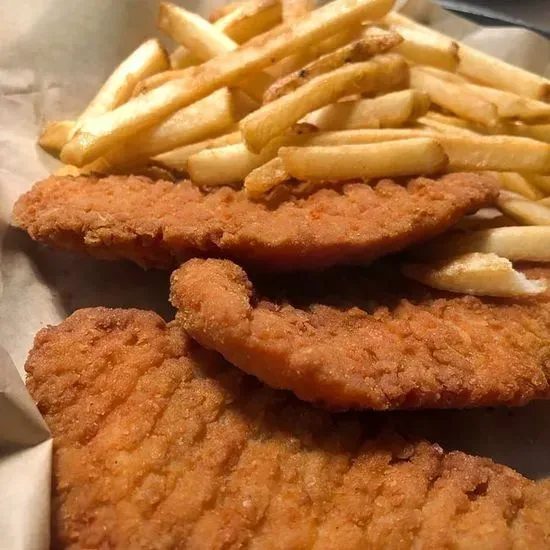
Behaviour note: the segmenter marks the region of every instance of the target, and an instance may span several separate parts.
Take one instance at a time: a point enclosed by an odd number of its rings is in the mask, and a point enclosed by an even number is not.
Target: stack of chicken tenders
[[[550,482],[529,480],[507,467],[418,438],[412,428],[398,427],[389,411],[523,405],[533,400],[550,398],[550,291],[544,289],[511,296],[486,296],[437,289],[403,273],[404,264],[477,213],[499,202],[499,180],[485,173],[455,171],[426,177],[361,178],[315,185],[260,201],[235,186],[201,187],[189,179],[174,182],[140,175],[54,175],[34,185],[15,205],[12,222],[39,243],[103,259],[132,261],[145,268],[172,270],[170,300],[177,312],[174,320],[164,320],[151,310],[95,308],[78,310],[59,325],[39,331],[26,364],[27,386],[54,436],[52,549],[319,549],[550,549]],[[543,285],[550,279],[550,266],[532,261],[514,264],[517,281]]]

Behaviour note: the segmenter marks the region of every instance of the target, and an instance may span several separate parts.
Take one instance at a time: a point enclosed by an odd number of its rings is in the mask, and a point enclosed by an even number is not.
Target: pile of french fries
[[[56,174],[70,175],[123,173],[150,174],[173,179],[183,175],[205,189],[223,185],[241,187],[251,200],[263,200],[282,184],[290,189],[299,182],[373,180],[384,177],[417,176],[461,171],[490,172],[503,189],[496,209],[465,218],[454,232],[415,252],[419,262],[405,266],[404,273],[430,286],[456,292],[496,296],[522,296],[544,292],[545,282],[529,280],[513,268],[511,261],[550,261],[550,81],[487,55],[392,11],[393,0],[337,0],[316,9],[311,0],[247,0],[229,5],[213,13],[209,21],[174,4],[161,3],[157,27],[179,45],[169,56],[158,40],[147,40],[116,68],[89,105],[76,120],[47,123],[38,143],[65,164]]]

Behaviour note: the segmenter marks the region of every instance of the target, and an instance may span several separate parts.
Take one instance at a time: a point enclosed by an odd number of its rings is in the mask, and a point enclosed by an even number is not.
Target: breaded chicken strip
[[[113,176],[102,179],[90,177],[52,177],[35,185],[31,191],[21,197],[14,208],[13,222],[28,232],[33,239],[62,248],[83,252],[104,259],[127,258],[145,267],[170,268],[193,256],[221,256],[237,259],[245,264],[272,270],[317,269],[338,264],[363,262],[401,249],[412,243],[442,232],[455,223],[465,214],[492,203],[498,193],[491,178],[470,174],[453,174],[436,181],[423,178],[412,180],[405,187],[386,179],[373,186],[362,183],[349,184],[339,189],[323,189],[301,198],[289,198],[275,205],[250,201],[244,192],[225,187],[205,193],[187,181],[177,184],[131,176]]]
[[[546,549],[550,543],[550,487],[530,481],[506,467],[458,452],[444,453],[439,446],[377,431],[374,418],[349,414],[333,415],[317,410],[286,393],[274,391],[224,362],[217,354],[195,347],[177,324],[166,324],[150,311],[97,309],[79,310],[59,326],[40,331],[27,363],[29,388],[54,435],[53,518],[53,548],[178,549],[309,549],[322,550],[443,548]]]
[[[533,399],[550,398],[550,297],[548,293],[530,299],[510,300],[458,295],[433,290],[399,276],[400,265],[388,263],[364,269],[354,268],[336,270],[314,276],[300,275],[250,280],[240,267],[227,260],[194,260],[186,263],[172,275],[172,302],[179,310],[178,319],[191,336],[204,346],[218,351],[230,362],[274,387],[292,390],[301,398],[336,408],[371,408],[376,409],[470,407],[502,404],[521,405]],[[550,278],[550,267],[525,270],[531,278]]]

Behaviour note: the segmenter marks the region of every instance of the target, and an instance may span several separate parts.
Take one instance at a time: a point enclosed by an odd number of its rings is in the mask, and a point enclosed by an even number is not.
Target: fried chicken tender
[[[185,264],[172,275],[171,301],[179,310],[177,318],[192,337],[204,346],[220,352],[228,361],[276,388],[289,389],[302,399],[338,409],[455,408],[495,405],[522,405],[531,400],[550,397],[550,295],[514,300],[455,295],[428,288],[401,277],[398,262],[372,266],[366,269],[348,268],[311,276],[304,274],[249,279],[245,271],[231,261],[194,259]],[[550,278],[550,267],[524,269],[531,278]]]
[[[373,186],[362,183],[352,183],[338,189],[321,189],[305,197],[288,199],[274,205],[250,201],[244,191],[223,187],[205,193],[188,181],[177,184],[133,176],[113,176],[100,179],[93,177],[51,177],[35,185],[33,189],[21,197],[14,208],[13,223],[26,230],[33,239],[58,247],[87,253],[98,258],[109,259],[126,258],[146,267],[171,268],[193,256],[221,256],[236,259],[245,264],[272,270],[319,269],[338,264],[360,263],[402,249],[412,243],[439,234],[454,224],[464,215],[494,202],[497,192],[492,178],[471,174],[452,174],[435,181],[424,178],[409,181],[404,187],[386,179]]]
[[[146,311],[95,309],[79,310],[59,326],[41,330],[27,362],[28,386],[54,435],[52,548],[187,549],[315,549],[322,550],[442,548],[545,549],[550,545],[550,487],[534,482],[503,466],[458,452],[445,453],[439,446],[379,431],[373,418],[351,414],[331,415],[299,401],[289,393],[272,390],[225,362],[219,355],[195,346],[176,323],[166,324],[156,314]]]

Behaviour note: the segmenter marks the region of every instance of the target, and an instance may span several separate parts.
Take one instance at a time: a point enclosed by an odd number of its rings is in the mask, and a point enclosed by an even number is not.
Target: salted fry
[[[221,147],[203,150],[189,157],[187,164],[188,172],[193,182],[200,186],[205,187],[237,184],[241,182],[255,169],[272,159],[274,155],[270,152],[257,155],[250,152],[243,143]]]
[[[447,70],[452,71],[456,69],[458,62],[458,47],[455,41],[442,41],[429,34],[422,33],[412,28],[409,28],[402,25],[396,25],[391,27],[403,37],[404,41],[393,50],[413,62],[423,65],[428,65]]]
[[[445,291],[475,295],[499,297],[515,297],[535,295],[544,292],[547,287],[546,281],[529,279],[522,273],[514,270],[512,263],[508,259],[500,257],[495,254],[470,253],[448,260],[441,261],[434,264],[412,264],[404,265],[402,271],[408,277],[431,287]]]
[[[430,104],[427,94],[414,90],[404,90],[377,97],[373,99],[367,99],[351,101],[342,101],[322,108],[306,116],[304,120],[322,130],[338,130],[368,128],[391,128],[401,126],[416,119],[426,113]]]
[[[408,71],[407,66],[401,57],[394,54],[386,54],[365,62],[344,66],[329,73],[318,76],[291,93],[263,106],[241,121],[240,128],[247,146],[254,152],[258,152],[274,138],[281,134],[289,127],[310,112],[333,102],[343,96],[361,92],[394,89],[400,86],[406,78]]]
[[[150,39],[145,42],[120,64],[105,82],[94,98],[79,117],[71,130],[70,138],[89,120],[109,112],[126,102],[130,98],[137,83],[143,79],[167,69],[169,65],[167,54],[157,39]]]
[[[499,59],[457,42],[459,62],[457,68],[458,73],[488,86],[513,92],[519,95],[547,102],[550,98],[550,80],[514,66]],[[453,42],[450,38],[434,30],[417,23],[404,15],[394,12],[389,12],[383,20],[391,26],[402,26],[430,36],[442,43]]]
[[[309,16],[290,24],[285,24],[251,40],[241,48],[216,57],[198,66],[187,68],[185,77],[171,81],[147,93],[134,98],[113,111],[87,121],[64,149],[67,160],[70,164],[83,165],[99,157],[115,144],[143,129],[156,123],[178,109],[194,102],[220,88],[234,83],[254,71],[258,71],[301,48],[306,47],[336,33],[341,29],[365,19],[378,19],[391,9],[394,0],[335,0],[313,11]]]
[[[105,157],[112,166],[121,166],[143,162],[156,155],[183,145],[203,140],[209,136],[218,135],[236,122],[231,92],[226,88],[222,88],[209,96],[195,103],[176,112],[155,127],[144,130],[118,147],[108,152]]]
[[[160,165],[177,172],[188,172],[188,159],[193,155],[203,150],[213,148],[236,144],[241,141],[241,137],[240,130],[232,133],[209,139],[203,141],[185,145],[155,156],[151,159],[154,163]]]
[[[497,179],[502,188],[519,194],[531,200],[539,200],[544,197],[544,193],[541,191],[524,176],[515,172],[488,172]]]
[[[493,104],[474,93],[468,90],[465,86],[440,79],[430,72],[422,69],[421,67],[411,67],[410,74],[410,84],[412,88],[426,92],[430,97],[431,101],[461,117],[481,123],[489,126],[498,123],[497,111]]]
[[[282,160],[278,156],[263,165],[253,170],[244,180],[244,188],[248,196],[253,199],[258,199],[272,190],[278,185],[290,179],[290,176],[287,171]]]
[[[295,145],[306,146],[324,146],[343,145],[366,144],[410,139],[415,138],[439,138],[439,136],[435,136],[433,132],[421,129],[398,128],[400,129],[364,129],[322,132],[302,136],[295,141]]]
[[[188,169],[192,180],[200,186],[209,186],[230,185],[242,182],[250,172],[273,159],[281,146],[297,143],[315,131],[311,126],[304,124],[299,124],[272,141],[264,148],[260,154],[254,154],[242,143],[225,147],[214,148],[202,151],[188,159]]]
[[[315,8],[315,0],[281,0],[282,8],[282,16],[284,22],[291,22],[296,20],[303,16]]]
[[[429,246],[417,247],[418,254],[423,258],[446,258],[464,254],[477,252],[482,253],[492,253],[513,261],[523,261],[546,262],[550,261],[550,226],[515,226],[513,227],[500,227],[492,229],[445,235],[430,241]]]
[[[483,86],[472,84],[466,84],[467,88],[494,104],[497,108],[498,116],[502,118],[515,118],[526,121],[534,121],[538,119],[550,118],[550,104],[540,101],[520,96],[514,93]]]
[[[539,202],[531,201],[515,193],[502,190],[497,200],[497,206],[502,212],[510,217],[520,224],[527,225],[550,225],[550,208]]]
[[[528,180],[531,183],[535,186],[542,192],[547,195],[550,194],[550,176],[546,176],[537,174],[525,174],[525,176]]]
[[[441,122],[437,120],[427,116],[423,116],[418,118],[416,122],[423,128],[428,130],[432,130],[439,133],[445,133],[449,134],[469,136],[473,136],[477,135],[474,131],[458,126]],[[450,118],[455,118],[453,117],[447,117]]]
[[[38,142],[43,149],[54,155],[58,155],[69,139],[71,133],[75,123],[76,122],[69,120],[63,121],[54,121],[46,123],[39,137]]]
[[[550,80],[507,63],[501,60],[461,44],[459,48],[459,63],[457,69],[459,73],[485,85],[505,90],[530,98],[542,101],[550,101]]]
[[[526,138],[507,136],[473,136],[442,134],[437,137],[449,158],[449,171],[474,171],[485,170],[519,172],[550,173],[550,145]]]
[[[218,20],[215,24],[216,27],[238,43],[241,44],[256,36],[266,32],[282,22],[282,8],[280,0],[252,0],[242,4],[238,9]]]
[[[446,165],[447,159],[441,147],[435,140],[427,138],[412,139],[373,144],[315,147],[282,147],[278,152],[289,174],[300,180],[328,180],[335,181],[359,178],[376,178],[431,174],[442,171]]]
[[[295,90],[316,77],[339,68],[346,64],[364,61],[376,55],[389,50],[400,42],[401,38],[396,33],[383,33],[379,35],[374,35],[356,40],[318,58],[307,65],[273,83],[265,92],[263,102],[268,103],[277,99]]]
[[[175,5],[164,2],[160,4],[158,23],[159,28],[203,61],[211,59],[217,56],[237,49],[238,44],[221,31],[200,16]],[[262,72],[249,76],[245,81],[240,83],[240,87],[257,100],[261,100],[264,92],[271,82],[270,76]]]

